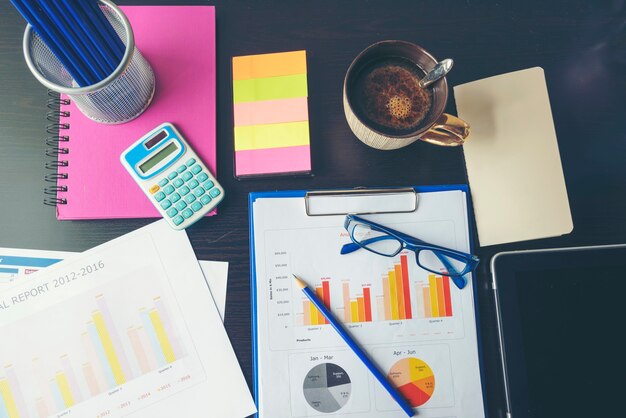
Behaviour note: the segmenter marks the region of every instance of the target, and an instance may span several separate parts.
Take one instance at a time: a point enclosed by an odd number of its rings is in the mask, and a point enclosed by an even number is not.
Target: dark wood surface
[[[252,379],[250,321],[247,196],[250,191],[284,189],[312,189],[363,186],[429,185],[467,182],[462,149],[447,149],[419,143],[397,151],[380,152],[366,147],[353,137],[344,119],[341,98],[342,78],[353,57],[370,43],[385,39],[403,39],[420,44],[439,58],[454,57],[455,67],[448,78],[450,85],[540,65],[545,71],[575,226],[573,234],[558,238],[477,249],[482,259],[478,280],[482,352],[485,363],[486,395],[490,416],[502,416],[502,392],[497,359],[492,298],[488,283],[488,260],[499,250],[626,242],[626,123],[626,42],[624,1],[538,0],[514,1],[471,0],[381,1],[223,1],[208,2],[217,6],[218,71],[218,176],[228,193],[217,217],[204,220],[188,231],[198,258],[230,261],[230,272],[225,324],[249,383]],[[0,246],[83,251],[151,222],[147,220],[57,222],[52,208],[43,206],[46,92],[29,73],[22,56],[21,44],[24,22],[7,0],[0,1]],[[308,51],[311,133],[315,177],[304,179],[289,178],[237,181],[233,178],[232,103],[230,95],[230,57],[240,55],[291,50],[304,49]],[[173,1],[118,2],[122,4],[167,4]],[[456,113],[452,96],[447,111]]]

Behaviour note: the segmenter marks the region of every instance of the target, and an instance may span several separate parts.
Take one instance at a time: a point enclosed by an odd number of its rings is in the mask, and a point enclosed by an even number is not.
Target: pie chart
[[[389,378],[414,408],[423,405],[431,398],[435,388],[435,377],[431,368],[423,360],[416,358],[410,357],[397,361],[391,368],[388,374]]]
[[[305,377],[303,385],[304,396],[309,405],[317,411],[325,413],[333,413],[341,409],[349,400],[351,393],[351,382],[349,377],[345,370],[336,364],[330,363],[324,363],[315,366],[309,371]]]

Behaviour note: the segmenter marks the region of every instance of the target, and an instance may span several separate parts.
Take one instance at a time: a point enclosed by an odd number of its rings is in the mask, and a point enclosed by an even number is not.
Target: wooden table
[[[625,7],[622,2],[569,0],[500,2],[486,0],[364,1],[253,1],[229,0],[210,2],[217,6],[218,69],[218,177],[228,192],[217,217],[203,221],[188,231],[198,258],[230,261],[226,326],[248,381],[252,382],[250,319],[247,199],[249,191],[283,189],[313,189],[364,186],[431,185],[467,182],[461,148],[447,149],[418,142],[402,150],[382,152],[368,148],[353,137],[344,119],[341,97],[342,79],[353,57],[368,45],[382,39],[402,39],[421,44],[439,58],[454,57],[456,65],[447,80],[452,85],[534,66],[544,67],[575,226],[573,234],[558,238],[478,249],[481,260],[478,287],[487,401],[491,416],[501,416],[502,396],[488,268],[489,257],[499,250],[626,242],[626,123],[626,50]],[[6,0],[0,3],[0,246],[82,251],[151,222],[139,220],[56,222],[53,208],[43,206],[46,91],[28,71],[21,52],[24,21]],[[307,49],[309,67],[310,111],[314,177],[305,179],[270,179],[238,181],[233,178],[232,105],[230,94],[230,59],[233,55]],[[450,98],[447,111],[455,113],[454,100]],[[120,0],[119,4],[144,4]],[[169,3],[152,0],[145,3]]]

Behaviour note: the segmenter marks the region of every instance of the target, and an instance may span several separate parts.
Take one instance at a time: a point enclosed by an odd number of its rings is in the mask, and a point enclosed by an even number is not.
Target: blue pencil
[[[84,0],[73,1],[72,11],[76,14],[75,18],[82,21],[87,26],[86,31],[92,39],[95,44],[99,45],[101,53],[105,55],[107,60],[114,70],[120,63],[122,59],[122,56],[118,56],[109,45],[110,40],[106,31],[100,27],[100,23]]]
[[[374,364],[367,355],[352,338],[337,319],[333,315],[327,307],[320,301],[312,290],[300,279],[294,275],[295,280],[298,285],[303,291],[308,298],[329,322],[347,344],[374,376],[382,385],[407,415],[412,418],[415,415],[412,407],[393,385],[389,382],[383,374]]]
[[[82,42],[84,42],[76,34],[70,23],[67,21],[62,9],[58,9],[61,4],[57,4],[51,0],[39,0],[39,3],[48,14],[50,18],[63,34],[65,38],[74,48],[83,61],[91,71],[91,84],[94,84],[106,78],[107,74],[100,64],[89,52]]]
[[[72,56],[72,51],[64,47],[61,43],[61,39],[55,27],[45,20],[46,16],[35,9],[35,5],[27,1],[17,0],[11,0],[16,8],[48,46],[74,79],[80,86],[86,86],[90,84],[88,81],[88,70],[81,66],[79,60]]]
[[[107,40],[108,38],[110,41],[110,45],[118,57],[120,62],[126,50],[126,45],[122,41],[117,33],[100,8],[98,2],[94,0],[85,0],[83,4],[86,4],[93,14],[92,18],[94,22],[98,22],[97,24],[101,30],[108,34]],[[82,9],[87,11],[87,8]]]
[[[58,1],[58,7],[65,15],[66,19],[73,29],[74,31],[83,42],[88,51],[104,69],[107,76],[112,73],[116,66],[114,62],[107,56],[95,35],[93,30],[91,30],[86,19],[83,18],[79,11],[77,2],[71,2],[67,0],[62,1]]]

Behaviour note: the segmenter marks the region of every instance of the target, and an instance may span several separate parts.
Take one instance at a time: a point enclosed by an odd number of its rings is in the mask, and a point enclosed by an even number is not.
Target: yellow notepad
[[[480,244],[484,246],[563,235],[572,231],[573,225],[543,69],[536,67],[455,86],[454,91],[459,116],[470,124],[472,132],[464,147],[467,169]]]

